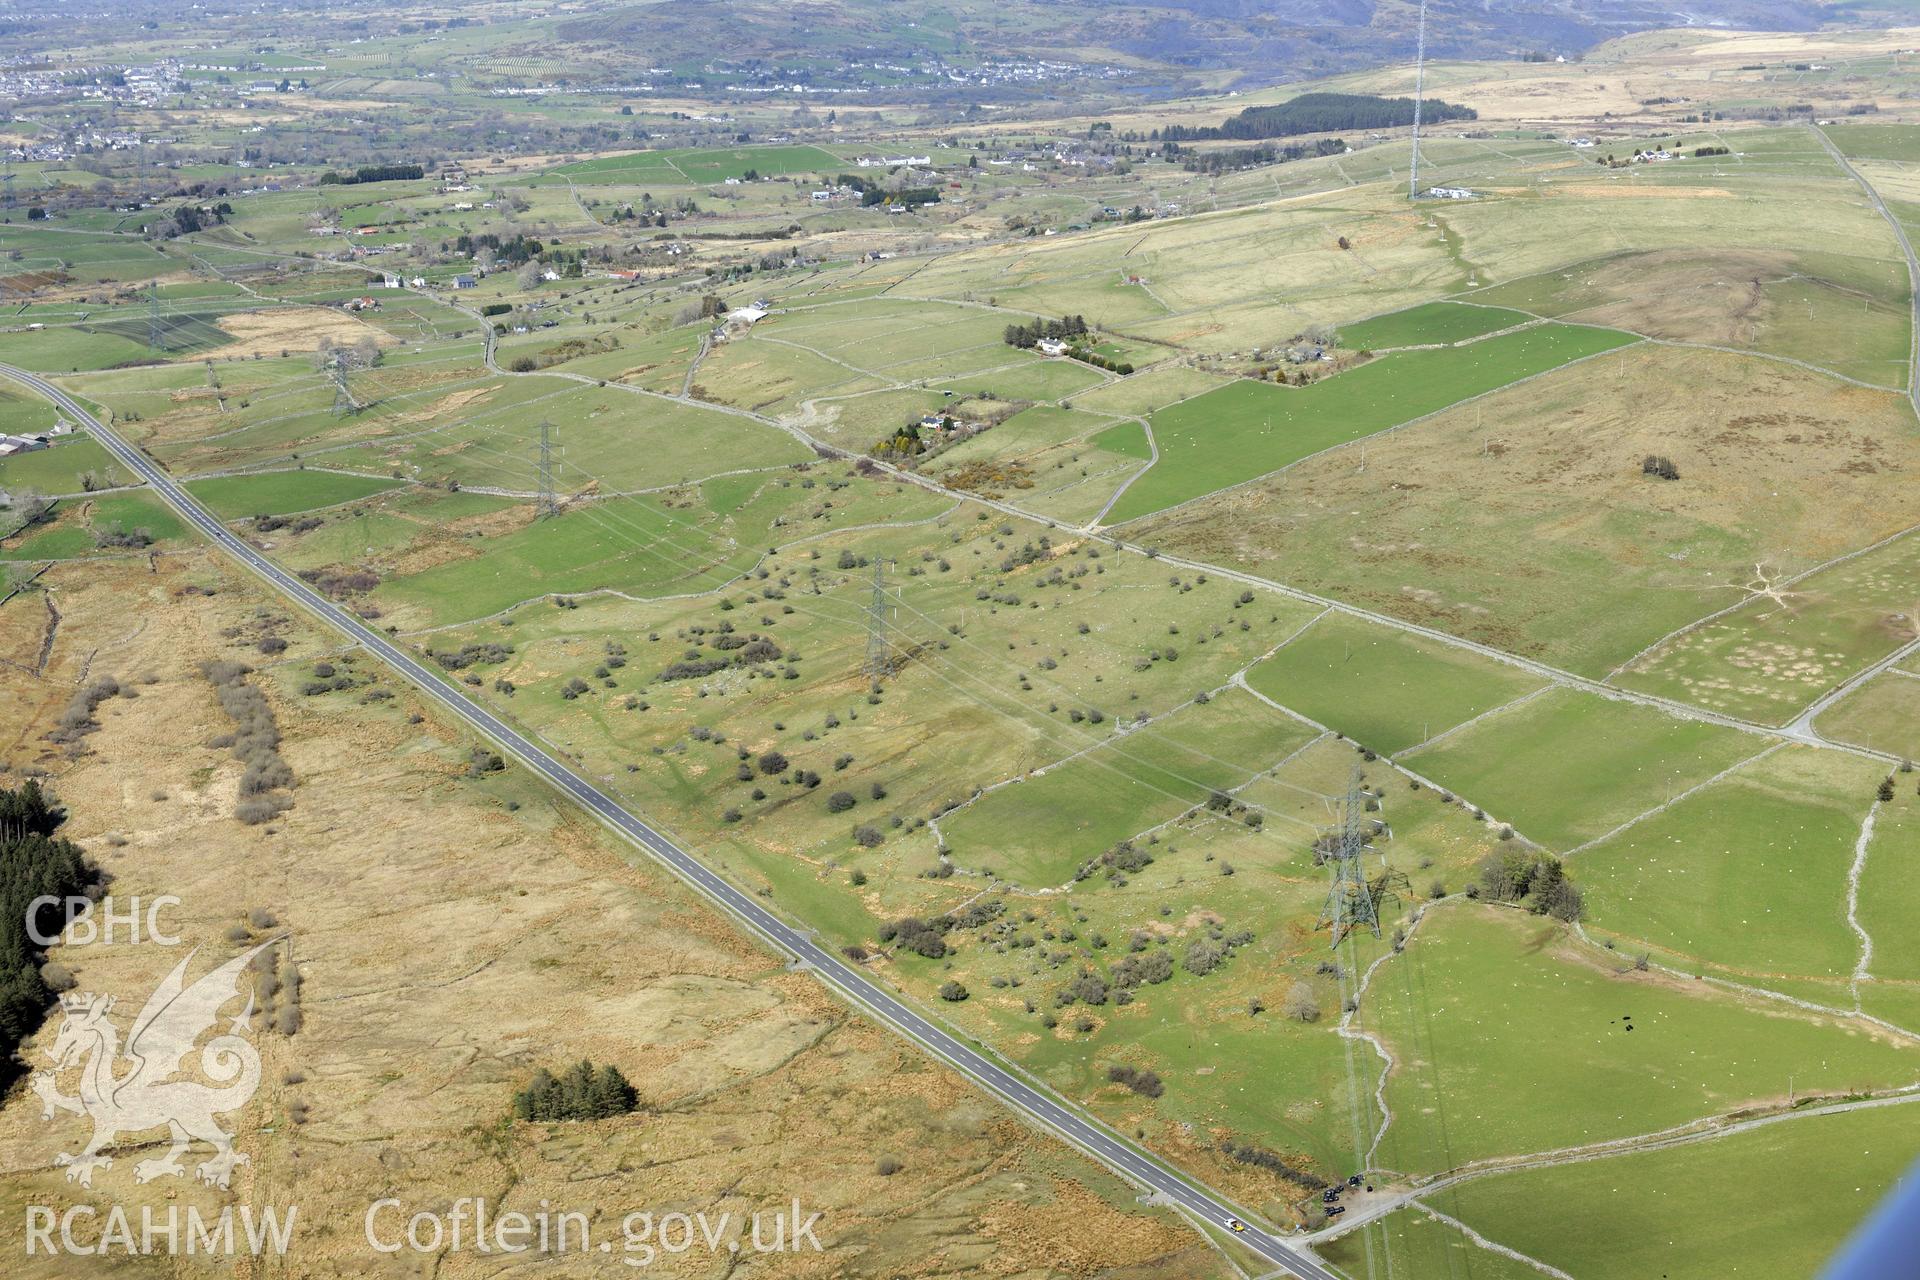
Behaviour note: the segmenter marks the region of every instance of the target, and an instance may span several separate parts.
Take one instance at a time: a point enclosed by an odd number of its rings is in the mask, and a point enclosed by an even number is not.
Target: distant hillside
[[[1149,95],[1178,88],[1268,85],[1408,59],[1413,54],[1418,5],[1405,0],[921,0],[660,0],[642,5],[609,0],[556,23],[555,35],[577,48],[582,68],[611,59],[629,67],[639,49],[650,64],[714,82],[829,86],[855,77],[858,65],[886,64],[900,98],[955,102],[1066,97],[1084,93]],[[1806,31],[1836,13],[1813,0],[1474,0],[1431,0],[1428,45],[1436,58],[1501,58],[1536,51],[1573,56],[1607,39],[1655,27],[1705,26]],[[984,60],[1039,60],[1089,69],[1086,75],[949,77],[947,70],[977,68]],[[888,97],[889,86],[869,84],[862,92]]]
[[[1262,140],[1314,133],[1399,127],[1413,124],[1416,104],[1412,98],[1321,92],[1302,95],[1282,103],[1248,108],[1227,119],[1222,125],[1196,127],[1172,126],[1155,132],[1155,139],[1167,141],[1217,140]],[[1430,122],[1478,118],[1475,110],[1436,99],[1422,100],[1421,119]]]

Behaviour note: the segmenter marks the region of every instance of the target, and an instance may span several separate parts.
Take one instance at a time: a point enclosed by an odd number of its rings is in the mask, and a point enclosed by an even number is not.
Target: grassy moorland
[[[1407,205],[1403,145],[1355,135],[1335,155],[1273,162],[1141,143],[1170,120],[1217,121],[1228,100],[1119,104],[1100,121],[996,111],[927,128],[860,94],[798,111],[764,98],[604,94],[505,19],[411,33],[404,47],[457,53],[473,79],[402,76],[383,35],[331,50],[325,112],[295,88],[207,133],[179,120],[182,192],[156,197],[112,150],[71,171],[19,166],[53,216],[0,224],[0,358],[51,370],[262,550],[377,624],[777,909],[1091,1111],[1278,1225],[1315,1224],[1320,1183],[1359,1169],[1381,1181],[1786,1106],[1785,1092],[1891,1090],[1920,1080],[1911,778],[1895,764],[1763,731],[1911,639],[1920,430],[1905,399],[1909,288],[1892,227],[1806,129],[1691,122],[1641,89],[1781,110],[1827,73],[1787,71],[1728,31],[1621,42],[1576,63],[1437,64],[1436,82],[1484,112],[1473,135],[1432,138],[1433,172],[1481,195]],[[84,493],[124,479],[87,440],[0,462],[0,488],[72,495],[0,546],[9,581],[72,560],[8,605],[5,678],[41,683],[33,665],[83,571],[185,575],[187,530],[148,493]],[[1572,1274],[1724,1275],[1660,1216],[1719,1212],[1690,1187],[1618,1190],[1601,1162],[1468,1181],[1431,1206]],[[249,658],[287,728],[386,715],[398,750],[517,822],[552,809],[521,770],[421,736],[367,668],[304,640],[276,657],[265,612],[215,646]],[[462,173],[332,184],[277,154],[297,116],[317,153],[341,116],[404,90],[444,121]],[[1401,1274],[1510,1273],[1521,1264],[1413,1206],[1328,1251],[1352,1275],[1391,1253]],[[1742,1206],[1778,1196],[1784,1161],[1751,1137],[1821,1132],[1803,1120],[1642,1157],[1723,1187]],[[1325,839],[1352,793],[1383,922],[1331,948]],[[1557,856],[1585,899],[1582,925],[1479,900],[1489,859]],[[1832,742],[1904,756],[1911,676],[1885,673],[1819,719]],[[1904,217],[1920,208],[1899,134],[1836,131]],[[1008,327],[1082,316],[1094,363],[1010,346]],[[1877,45],[1848,62],[1847,95],[1898,113],[1894,53]],[[814,182],[853,171],[941,199],[891,211]],[[1333,329],[1337,359],[1281,386],[1276,351]],[[166,582],[168,611],[227,610],[221,579]],[[847,1031],[825,1004],[774,1039],[833,1046]],[[472,108],[520,141],[460,150],[457,121]],[[1668,126],[1676,161],[1595,163]],[[1603,1258],[1598,1222],[1634,1235],[1637,1271]],[[929,155],[929,173],[858,169],[871,153]],[[1139,1253],[1015,1267],[1111,1273]],[[42,405],[0,398],[12,427],[51,425]],[[987,1131],[896,1098],[906,1122]],[[506,915],[561,903],[538,875]],[[506,1113],[500,1080],[472,1085],[478,1115]],[[558,513],[537,511],[544,428]],[[125,788],[199,795],[221,776]],[[564,94],[480,89],[562,76]],[[1651,693],[1754,724],[1689,719]],[[23,738],[49,772],[89,767]],[[1579,107],[1562,128],[1534,120],[1545,100]],[[1338,87],[1405,91],[1385,72]],[[632,999],[681,1009],[643,981]],[[565,974],[565,947],[529,962]]]

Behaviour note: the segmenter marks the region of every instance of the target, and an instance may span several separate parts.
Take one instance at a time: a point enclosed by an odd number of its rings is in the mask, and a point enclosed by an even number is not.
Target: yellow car
[[[1238,1232],[1244,1232],[1246,1229],[1245,1224],[1236,1218],[1230,1217],[1226,1219],[1226,1225],[1231,1231]]]

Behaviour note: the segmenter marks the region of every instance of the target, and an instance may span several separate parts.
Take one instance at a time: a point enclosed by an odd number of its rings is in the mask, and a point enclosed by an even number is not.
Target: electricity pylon
[[[1362,787],[1360,772],[1356,767],[1351,777],[1338,830],[1333,833],[1332,846],[1326,855],[1333,882],[1319,924],[1331,927],[1331,946],[1336,948],[1354,928],[1368,927],[1377,939],[1381,933],[1375,900],[1364,873],[1362,858],[1368,841],[1367,820],[1364,816],[1366,793]]]
[[[1424,80],[1424,53],[1427,18],[1427,0],[1421,0],[1419,12],[1416,58],[1416,86],[1414,100],[1409,195],[1410,200],[1418,199],[1418,191],[1420,154],[1419,150]]]
[[[363,406],[353,395],[348,383],[346,364],[340,357],[336,356],[328,363],[328,372],[335,391],[332,413],[336,417],[342,417],[360,410]]]
[[[869,608],[867,653],[865,668],[870,678],[876,682],[888,672],[890,648],[886,635],[885,567],[889,561],[886,557],[876,557],[874,561],[874,574]]]
[[[537,498],[537,518],[544,518],[559,515],[559,508],[554,481],[551,440],[552,424],[544,419],[540,424],[540,437],[537,470],[538,493]]]

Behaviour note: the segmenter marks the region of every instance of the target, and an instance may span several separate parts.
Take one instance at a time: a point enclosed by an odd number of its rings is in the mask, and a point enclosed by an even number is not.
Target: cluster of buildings
[[[77,155],[133,149],[143,144],[139,133],[83,127],[68,138],[19,144],[6,150],[5,157],[10,162],[64,162]],[[150,139],[156,143],[170,142],[172,139]]]
[[[737,334],[743,334],[759,321],[771,313],[772,303],[764,298],[755,300],[752,304],[728,311],[711,333],[712,341],[723,342]]]
[[[1108,64],[1093,64],[1031,59],[987,59],[968,67],[952,66],[936,58],[921,62],[894,63],[875,60],[848,63],[848,72],[866,88],[861,72],[873,73],[872,87],[893,87],[903,78],[985,88],[1025,88],[1053,86],[1068,80],[1116,80],[1129,78],[1136,74],[1131,68]]]
[[[630,96],[653,93],[656,87],[653,82],[638,82],[621,84],[601,83],[582,85],[544,83],[528,86],[505,86],[490,88],[489,96],[505,98],[537,98],[559,95],[589,95]]]
[[[178,60],[162,60],[146,65],[49,66],[45,59],[17,57],[0,64],[0,98],[16,102],[78,98],[149,107],[189,88]]]
[[[0,458],[7,457],[48,448],[54,437],[70,434],[73,428],[64,420],[59,420],[49,432],[22,435],[0,434]]]

